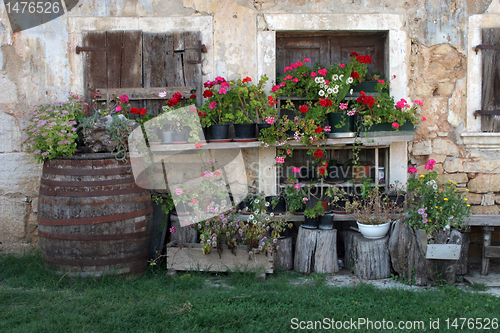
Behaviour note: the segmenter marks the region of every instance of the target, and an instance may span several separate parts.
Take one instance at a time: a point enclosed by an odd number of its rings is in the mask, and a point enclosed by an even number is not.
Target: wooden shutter
[[[374,62],[368,66],[370,75],[375,72],[385,73],[385,55],[386,33],[380,32],[363,34],[346,32],[347,33],[326,33],[322,35],[317,33],[278,33],[276,42],[277,48],[277,56],[276,63],[277,77],[282,76],[285,67],[290,65],[291,62],[301,61],[305,58],[310,58],[312,64],[318,62],[326,67],[336,63],[346,63],[350,61],[350,54],[354,51],[364,55],[369,54]]]
[[[129,95],[132,106],[145,107],[150,114],[158,114],[165,102],[157,96],[160,91],[167,91],[167,98],[178,92],[188,99],[195,92],[200,101],[201,93],[200,32],[164,33],[143,33],[139,31],[109,31],[105,32],[88,32],[84,39],[84,47],[88,48],[85,54],[85,95],[88,102],[91,98],[90,93],[96,89],[100,91],[104,99],[125,94]]]
[[[482,110],[492,111],[496,110],[500,111],[500,51],[499,49],[482,49],[482,61],[483,65],[482,82]],[[481,115],[481,127],[483,132],[500,132],[500,112],[496,115]],[[500,45],[500,28],[493,28],[489,29],[482,29],[482,41],[483,45]]]

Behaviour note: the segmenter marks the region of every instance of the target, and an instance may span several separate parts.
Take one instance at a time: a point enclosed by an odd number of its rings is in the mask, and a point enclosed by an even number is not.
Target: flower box
[[[414,132],[414,126],[409,120],[406,123],[399,127],[399,130],[397,130],[391,125],[393,124],[387,123],[375,124],[369,127],[363,125],[359,126],[360,137],[369,137],[392,136],[403,135]]]
[[[210,254],[206,255],[202,254],[202,246],[199,244],[185,244],[178,247],[167,245],[167,270],[191,271],[190,270],[218,272],[235,271],[246,272],[250,271],[258,273],[267,273],[272,274],[274,269],[274,253],[262,253],[249,255],[246,246],[238,246],[233,252],[226,247],[220,254],[214,248]]]

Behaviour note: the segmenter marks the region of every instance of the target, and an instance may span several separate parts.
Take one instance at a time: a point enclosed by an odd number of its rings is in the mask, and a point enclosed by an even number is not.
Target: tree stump
[[[285,238],[279,239],[277,244],[278,248],[276,252],[275,259],[275,263],[274,265],[275,269],[284,270],[293,270],[293,260],[292,241],[292,237],[287,237]]]
[[[401,276],[405,279],[420,286],[426,285],[433,281],[444,280],[450,285],[455,284],[457,271],[463,274],[466,264],[469,241],[467,236],[455,230],[451,231],[450,235],[446,237],[437,236],[433,241],[437,244],[456,244],[461,245],[459,260],[429,259],[426,258],[427,246],[427,238],[423,234],[420,238],[413,229],[401,221],[397,221],[389,242],[389,248],[393,269]]]
[[[391,276],[391,268],[388,244],[389,240],[389,236],[387,235],[380,239],[368,239],[364,237],[359,233],[352,231],[343,231],[343,236],[345,247],[345,264],[347,268],[351,269],[354,274],[361,278],[368,280],[387,278]]]
[[[170,242],[176,241],[176,244],[180,245],[188,243],[195,243],[197,240],[197,234],[196,230],[191,227],[187,226],[181,226],[178,216],[171,214],[170,217],[170,226],[175,228],[175,233],[170,233]]]
[[[300,227],[299,229],[296,246],[294,261],[294,269],[299,272],[308,274],[313,271],[319,273],[335,273],[339,271],[337,252],[337,230],[335,229],[330,230],[308,229]]]

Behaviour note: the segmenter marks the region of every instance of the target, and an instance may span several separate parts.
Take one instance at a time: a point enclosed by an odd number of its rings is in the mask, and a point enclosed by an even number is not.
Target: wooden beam
[[[500,258],[500,246],[486,246],[484,250],[486,259],[487,258]]]
[[[500,226],[500,215],[472,215],[470,216],[469,225],[472,226]]]
[[[96,100],[107,100],[107,95],[111,95],[108,97],[118,97],[121,95],[126,94],[129,96],[129,100],[154,100],[165,99],[160,97],[159,97],[158,93],[166,91],[167,94],[166,99],[171,98],[174,94],[178,92],[185,96],[189,96],[192,92],[196,91],[196,86],[187,86],[185,87],[163,87],[141,88],[97,88],[96,90],[101,93],[101,97]]]

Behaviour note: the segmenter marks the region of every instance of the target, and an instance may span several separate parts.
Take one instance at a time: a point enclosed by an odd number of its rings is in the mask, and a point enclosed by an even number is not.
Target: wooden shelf
[[[357,141],[363,146],[373,148],[382,148],[387,147],[396,142],[410,142],[413,138],[413,134],[401,134],[403,135],[398,135],[374,137],[340,138],[329,139],[316,143],[319,145],[324,145],[328,147],[337,148],[353,144]],[[199,148],[196,148],[194,143],[184,144],[161,144],[151,145],[151,152],[176,152],[200,149],[204,150],[209,149],[225,149],[248,148],[254,148],[259,147],[264,148],[261,141],[255,141],[251,142],[218,142],[200,143],[203,145]],[[297,149],[309,149],[310,147],[306,146],[294,140],[290,140],[289,143]],[[276,147],[275,145],[270,147]]]

